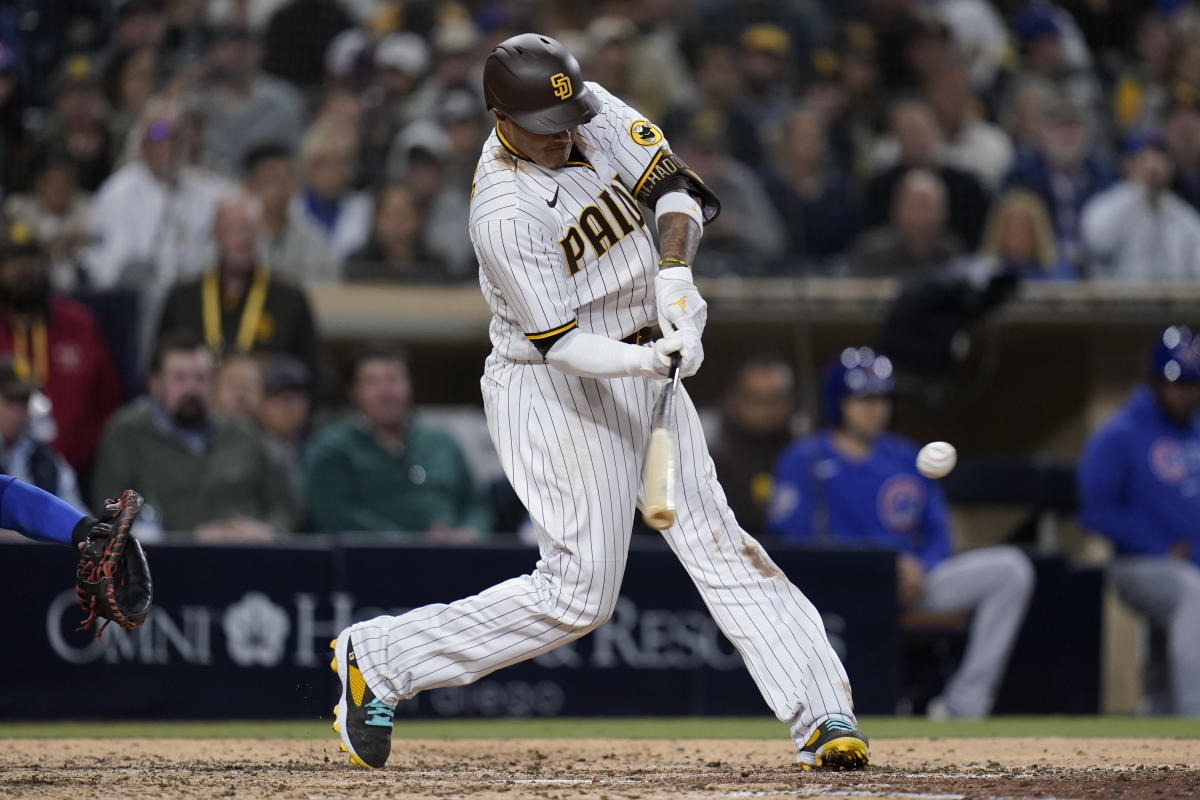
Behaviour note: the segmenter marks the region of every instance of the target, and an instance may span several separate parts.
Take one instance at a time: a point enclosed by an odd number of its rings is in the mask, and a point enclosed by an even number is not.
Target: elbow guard
[[[675,154],[660,148],[636,184],[633,193],[637,200],[650,208],[655,209],[660,198],[672,191],[684,191],[695,197],[699,202],[705,225],[717,218],[720,212],[720,202],[715,193],[705,185],[698,175]]]

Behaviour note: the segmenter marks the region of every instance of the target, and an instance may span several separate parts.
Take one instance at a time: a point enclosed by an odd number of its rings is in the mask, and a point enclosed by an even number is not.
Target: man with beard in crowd
[[[299,505],[289,476],[277,467],[261,436],[249,421],[211,413],[209,405],[213,379],[213,354],[196,334],[180,331],[160,338],[151,362],[149,394],[120,410],[105,429],[99,448],[92,494],[93,505],[100,508],[104,498],[125,487],[136,488],[153,510],[148,518],[157,518],[165,531],[194,531],[201,541],[266,541],[276,532],[293,530]]]

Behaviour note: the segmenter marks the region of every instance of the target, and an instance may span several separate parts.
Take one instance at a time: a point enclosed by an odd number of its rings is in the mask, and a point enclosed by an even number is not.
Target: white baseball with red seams
[[[607,621],[617,603],[637,506],[643,502],[642,470],[661,379],[635,376],[600,379],[565,374],[548,363],[534,342],[573,329],[619,341],[656,321],[657,248],[635,199],[638,188],[669,150],[660,130],[600,86],[587,84],[603,103],[602,112],[576,129],[573,152],[561,169],[546,168],[523,156],[495,130],[485,143],[473,186],[469,231],[480,263],[480,284],[492,314],[490,337],[493,345],[481,383],[489,429],[506,475],[529,513],[542,555],[533,571],[452,603],[426,606],[399,616],[382,616],[351,627],[352,642],[365,680],[377,697],[391,704],[428,689],[463,685],[577,639]],[[827,638],[820,614],[736,521],[717,479],[695,408],[683,386],[678,393],[678,509],[675,523],[661,533],[693,580],[720,629],[741,654],[762,695],[780,720],[791,722],[792,739],[800,749],[820,722],[834,715],[855,723],[847,674]]]
[[[957,455],[955,447],[947,442],[941,441],[935,441],[927,444],[921,448],[917,455],[916,464],[917,469],[923,476],[933,479],[939,479],[950,473],[956,465]]]

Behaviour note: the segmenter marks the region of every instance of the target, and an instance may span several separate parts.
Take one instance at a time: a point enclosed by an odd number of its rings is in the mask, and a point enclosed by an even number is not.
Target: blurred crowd
[[[862,0],[855,2],[732,0],[572,3],[398,0],[15,0],[0,10],[0,188],[5,216],[26,222],[51,253],[55,288],[138,286],[153,305],[177,281],[198,275],[214,258],[213,218],[221,195],[238,186],[256,200],[255,234],[264,265],[295,281],[474,281],[475,263],[464,231],[472,172],[490,123],[481,97],[480,68],[492,45],[518,31],[537,30],[557,36],[580,57],[584,73],[662,124],[673,148],[717,190],[725,211],[707,233],[698,269],[710,275],[922,276],[952,270],[971,260],[1030,279],[1194,280],[1200,266],[1200,11],[1188,2],[1123,3],[957,0]]]

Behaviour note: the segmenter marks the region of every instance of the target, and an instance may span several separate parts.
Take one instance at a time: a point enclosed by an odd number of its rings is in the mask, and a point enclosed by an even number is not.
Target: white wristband
[[[686,192],[680,190],[666,193],[657,201],[655,209],[655,220],[657,225],[664,214],[669,213],[682,213],[694,220],[702,233],[704,225],[704,218],[699,201]]]

